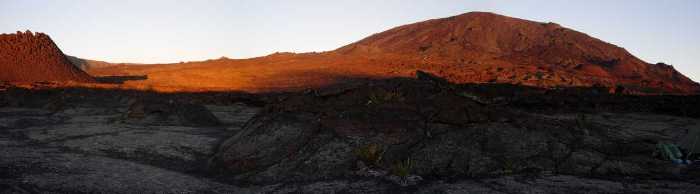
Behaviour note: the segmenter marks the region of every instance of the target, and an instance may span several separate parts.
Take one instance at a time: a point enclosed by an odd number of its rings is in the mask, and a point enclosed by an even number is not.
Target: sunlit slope
[[[598,86],[608,87],[612,91],[636,94],[697,94],[700,86],[667,64],[650,64],[639,59],[622,48],[556,24],[535,22],[489,13],[473,12],[447,18],[437,19],[397,27],[329,52],[296,54],[290,53],[279,53],[263,57],[236,60],[224,59],[175,64],[141,65],[122,65],[90,69],[90,73],[97,76],[112,75],[148,75],[148,80],[130,81],[126,85],[138,86],[180,88],[184,90],[197,89],[262,91],[291,90],[323,86],[355,78],[378,78],[412,76],[417,69],[427,71],[457,83],[506,83],[541,87]]]

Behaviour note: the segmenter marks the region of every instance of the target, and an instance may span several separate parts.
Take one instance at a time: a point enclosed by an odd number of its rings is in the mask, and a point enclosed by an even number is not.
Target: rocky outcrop
[[[0,171],[0,193],[582,193],[695,193],[700,187],[700,165],[678,165],[654,156],[656,142],[678,143],[684,149],[695,143],[692,134],[698,134],[700,112],[685,111],[698,107],[697,96],[631,96],[609,95],[600,90],[582,89],[553,90],[499,85],[456,85],[430,74],[420,73],[420,79],[377,80],[289,94],[254,95],[229,93],[158,93],[139,91],[72,88],[38,90],[13,87],[0,92]],[[186,114],[204,116],[200,118],[185,118]],[[264,108],[248,105],[268,103]]]
[[[201,177],[207,171],[207,161],[223,138],[230,136],[230,129],[238,129],[259,108],[242,105],[216,107],[217,118],[225,121],[214,127],[209,126],[207,120],[180,118],[181,114],[208,116],[212,114],[200,105],[187,105],[181,102],[169,104],[172,108],[163,109],[152,105],[146,109],[146,117],[154,117],[159,119],[142,119],[125,117],[136,105],[135,101],[152,103],[162,101],[166,104],[173,98],[169,95],[143,94],[130,96],[128,91],[89,90],[71,88],[52,91],[13,89],[8,93],[0,92],[0,100],[5,96],[11,96],[12,105],[4,106],[0,103],[0,184],[0,193],[259,193],[252,190]],[[64,107],[52,110],[44,108],[58,100],[43,99],[60,99]],[[173,110],[158,114],[154,110]],[[159,116],[173,114],[162,121]],[[154,97],[158,100],[143,100]]]
[[[173,125],[196,126],[204,127],[209,126],[216,126],[221,124],[217,117],[204,106],[200,104],[186,103],[179,102],[172,100],[164,101],[160,99],[140,98],[130,99],[128,103],[129,107],[127,111],[124,115],[128,121],[150,125]]]
[[[338,88],[289,96],[283,101],[269,106],[253,119],[236,135],[223,143],[214,159],[237,180],[257,183],[302,182],[325,180],[344,177],[389,179],[393,176],[405,179],[398,184],[407,184],[409,176],[440,180],[470,177],[496,177],[515,174],[536,176],[558,174],[589,176],[622,177],[626,176],[666,178],[691,173],[686,169],[654,156],[657,143],[664,142],[678,143],[687,136],[690,130],[700,125],[697,119],[621,111],[606,112],[606,108],[569,111],[563,108],[543,112],[530,110],[547,110],[517,102],[534,100],[526,94],[491,96],[486,91],[478,92],[473,88],[436,81],[432,75],[422,75],[429,81],[400,79],[373,82],[353,87]],[[567,91],[551,91],[547,96],[564,96]]]
[[[74,66],[54,43],[48,35],[41,33],[33,33],[29,31],[25,32],[18,32],[15,34],[0,34],[0,80],[14,82],[64,81],[90,82],[94,81],[92,77],[78,68]]]

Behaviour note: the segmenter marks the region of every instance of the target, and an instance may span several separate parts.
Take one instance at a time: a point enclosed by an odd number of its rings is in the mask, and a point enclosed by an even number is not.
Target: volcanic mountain
[[[383,56],[388,53],[419,58],[416,62],[427,64],[427,69],[458,83],[473,82],[492,82],[520,84],[545,87],[570,86],[591,86],[595,85],[621,89],[626,87],[629,92],[650,93],[697,93],[700,89],[699,85],[678,72],[671,66],[662,63],[649,64],[632,55],[624,49],[554,23],[540,23],[485,12],[472,12],[456,16],[426,21],[398,27],[366,38],[358,42],[341,48],[336,51],[342,54]]]
[[[0,80],[12,82],[62,81],[66,81],[89,82],[94,81],[91,76],[74,66],[62,52],[54,43],[48,35],[41,33],[33,33],[29,31],[24,33],[18,32],[15,34],[0,34],[0,71]]]
[[[427,71],[456,83],[505,83],[549,88],[579,86],[587,87],[594,86],[609,88],[611,92],[622,92],[636,94],[698,94],[700,86],[668,65],[662,63],[652,64],[642,61],[622,48],[553,23],[542,23],[482,12],[472,12],[456,16],[426,21],[397,27],[332,51],[317,53],[279,53],[257,58],[232,60],[224,59],[185,63],[140,66],[124,65],[89,69],[94,75],[148,74],[148,80],[128,83],[158,87],[199,88],[256,91],[306,88],[326,85],[357,77],[379,78],[412,76],[418,70]]]

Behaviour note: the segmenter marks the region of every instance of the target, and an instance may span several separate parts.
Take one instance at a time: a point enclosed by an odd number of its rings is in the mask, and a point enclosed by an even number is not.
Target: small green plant
[[[508,159],[505,159],[503,163],[503,173],[507,175],[509,175],[513,173],[515,168],[515,165],[513,161]]]
[[[374,93],[373,93],[369,95],[369,99],[367,103],[365,104],[367,105],[378,104],[380,102],[380,98]]]
[[[359,148],[354,151],[355,155],[362,161],[366,163],[365,164],[373,166],[379,166],[380,163],[382,159],[384,152],[384,150],[380,145],[376,144],[370,144]]]
[[[392,167],[391,171],[393,175],[395,175],[402,178],[405,178],[409,176],[411,172],[413,165],[412,159],[408,158],[405,160],[396,162]]]
[[[670,161],[682,159],[683,155],[678,146],[674,144],[670,143],[657,143],[657,151],[662,158],[666,160],[672,160]]]

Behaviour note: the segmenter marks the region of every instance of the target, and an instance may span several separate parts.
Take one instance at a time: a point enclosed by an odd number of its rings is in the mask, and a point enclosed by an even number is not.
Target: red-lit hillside
[[[90,82],[94,80],[91,76],[74,66],[54,43],[48,35],[41,33],[33,33],[28,31],[24,33],[18,32],[15,34],[0,34],[0,80],[14,82],[60,81],[67,81]]]
[[[91,73],[98,75],[148,75],[148,80],[130,82],[129,84],[140,85],[189,88],[204,88],[220,90],[243,90],[250,91],[273,90],[284,90],[328,85],[352,77],[368,77],[377,78],[413,76],[414,70],[423,70],[436,74],[456,83],[507,83],[543,87],[596,86],[608,87],[612,91],[640,94],[698,94],[700,86],[668,65],[647,63],[633,56],[624,49],[554,23],[540,23],[489,13],[473,12],[447,18],[430,20],[398,27],[372,36],[330,52],[297,54],[284,53],[249,59],[235,60],[226,59],[176,64],[165,64],[145,66],[124,65],[89,69]]]
[[[482,12],[473,12],[451,17],[431,20],[398,27],[376,34],[354,43],[329,52],[296,54],[292,53],[278,53],[262,57],[247,59],[222,59],[172,64],[136,65],[120,64],[97,65],[87,70],[95,76],[147,75],[148,79],[127,81],[125,87],[165,88],[172,91],[201,90],[219,90],[268,91],[291,90],[323,86],[358,77],[367,78],[410,77],[418,70],[430,72],[456,83],[507,83],[548,88],[578,86],[600,86],[609,88],[611,92],[622,92],[632,94],[699,94],[700,86],[668,65],[662,63],[652,64],[642,61],[622,48],[553,23],[542,23]],[[50,40],[44,35],[36,35],[41,38],[19,38],[35,36],[27,35],[4,36],[22,40]],[[79,73],[62,73],[79,77],[84,77]],[[30,51],[24,50],[25,56],[31,56]]]
[[[631,92],[670,93],[697,93],[700,89],[699,85],[676,71],[673,67],[663,64],[649,64],[630,54],[625,49],[553,23],[540,23],[485,12],[473,12],[452,17],[425,21],[399,27],[371,36],[353,44],[340,48],[337,52],[350,55],[382,56],[389,53],[420,58],[420,64],[430,64],[423,67],[454,82],[490,82],[509,83],[548,87],[559,86],[583,86],[600,85],[610,87],[622,86]]]

